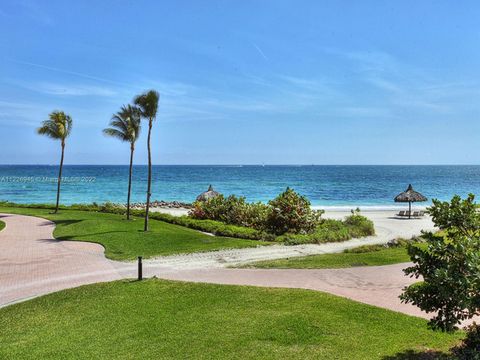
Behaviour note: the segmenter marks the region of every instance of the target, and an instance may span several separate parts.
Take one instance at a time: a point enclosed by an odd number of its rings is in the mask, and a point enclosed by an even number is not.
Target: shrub
[[[366,231],[362,226],[365,222],[364,220],[358,222],[358,224],[351,224],[347,225],[344,221],[332,219],[323,219],[311,234],[294,234],[288,233],[278,237],[276,241],[281,241],[288,245],[295,245],[309,243],[314,243],[318,244],[330,242],[338,242],[345,241],[354,237],[360,237],[370,235],[372,235],[373,227],[373,223],[371,229],[368,227]],[[369,220],[360,215],[356,215],[368,221]],[[358,225],[361,228],[357,228]]]
[[[441,235],[427,233],[423,235],[426,242],[425,246],[409,246],[408,251],[414,265],[404,270],[406,274],[417,278],[422,277],[424,281],[421,286],[413,286],[407,287],[401,297],[402,301],[414,304],[424,311],[437,313],[429,322],[432,328],[447,331],[453,331],[459,323],[480,313],[480,214],[474,201],[474,197],[471,193],[464,201],[458,196],[454,196],[450,202],[443,202],[433,199],[433,206],[428,209],[435,225],[443,231]]]
[[[306,197],[301,196],[291,189],[287,188],[285,192],[281,193],[278,197],[271,201],[266,205],[259,202],[255,203],[247,203],[244,197],[237,197],[233,195],[226,197],[220,195],[203,202],[196,202],[189,214],[193,219],[214,220],[229,224],[240,226],[250,227],[260,231],[266,231],[276,235],[280,235],[285,233],[304,234],[311,233],[319,223],[321,212],[310,209],[310,203]]]
[[[214,220],[229,224],[254,228],[258,230],[263,230],[265,227],[266,216],[268,211],[268,206],[261,203],[247,203],[244,197],[237,197],[233,195],[226,197],[220,195],[206,201],[200,202],[195,202],[192,209],[189,214],[193,219]]]
[[[365,217],[360,214],[360,210],[359,209],[352,211],[352,215],[346,217],[344,222],[350,229],[352,237],[358,237],[374,235],[375,234],[374,225],[372,221]]]
[[[453,349],[453,354],[457,356],[458,359],[463,360],[480,360],[480,326],[474,323],[466,328],[466,337],[459,346]]]
[[[300,195],[288,187],[285,191],[269,202],[270,209],[269,209],[266,221],[266,227],[269,232],[279,235],[287,233],[306,234],[313,232],[319,223],[322,212],[313,210],[311,209],[309,200],[304,196]]]

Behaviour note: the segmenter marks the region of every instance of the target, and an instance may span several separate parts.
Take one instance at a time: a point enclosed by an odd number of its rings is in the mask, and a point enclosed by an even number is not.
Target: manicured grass
[[[3,221],[0,220],[0,231],[4,229],[6,225]]]
[[[359,303],[315,291],[186,283],[151,279],[143,282],[123,281],[85,286],[52,294],[26,302],[0,309],[0,358],[13,359],[194,359],[382,359],[409,351],[420,352],[429,349],[444,351],[456,344],[463,334],[445,334],[428,330],[424,320]]]
[[[410,262],[406,247],[393,247],[375,251],[357,253],[353,252],[348,252],[329,254],[315,255],[282,259],[277,260],[256,262],[242,266],[249,268],[284,268],[307,269],[338,268],[345,268],[359,266],[371,266],[388,265],[397,263]]]
[[[150,229],[148,233],[143,232],[143,219],[139,218],[127,221],[123,215],[73,210],[62,210],[57,214],[52,214],[50,209],[41,209],[5,207],[0,207],[0,212],[37,216],[56,222],[54,237],[60,240],[77,240],[94,242],[102,244],[105,248],[105,255],[110,258],[119,260],[134,259],[138,256],[151,257],[158,255],[166,255],[204,251],[219,250],[229,248],[242,248],[268,244],[268,243],[251,240],[209,236],[198,231],[152,219],[150,223]]]

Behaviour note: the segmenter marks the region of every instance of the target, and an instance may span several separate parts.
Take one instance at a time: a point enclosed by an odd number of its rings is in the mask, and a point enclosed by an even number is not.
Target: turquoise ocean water
[[[153,166],[153,192],[152,199],[191,202],[211,184],[219,192],[244,196],[250,201],[267,201],[289,186],[308,197],[314,206],[348,208],[355,206],[378,208],[385,208],[399,206],[393,203],[393,197],[412,183],[415,189],[429,198],[450,199],[455,193],[464,196],[471,192],[475,194],[480,193],[480,166]],[[128,166],[106,166],[66,165],[64,169],[64,180],[61,201],[66,204],[79,203],[126,202]],[[55,201],[57,166],[17,165],[0,165],[0,199],[20,203],[51,203]],[[143,202],[145,198],[147,171],[147,166],[135,166],[132,199],[136,202]]]

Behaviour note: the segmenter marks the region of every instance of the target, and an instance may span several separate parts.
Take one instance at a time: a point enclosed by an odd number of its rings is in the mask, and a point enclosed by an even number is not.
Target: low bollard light
[[[139,281],[143,279],[142,266],[142,257],[140,256],[138,256],[138,279]]]

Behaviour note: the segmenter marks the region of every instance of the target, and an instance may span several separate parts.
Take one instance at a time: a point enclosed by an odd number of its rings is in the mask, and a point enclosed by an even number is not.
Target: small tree
[[[311,209],[309,200],[304,196],[300,195],[293,190],[287,187],[285,191],[269,202],[271,208],[267,217],[267,226],[270,231],[275,234],[280,235],[288,232],[293,233],[301,233],[305,234],[313,231],[319,223],[322,212],[313,210]]]
[[[480,314],[480,214],[474,201],[474,195],[470,194],[464,201],[457,195],[449,202],[443,202],[433,199],[433,206],[428,209],[436,226],[442,230],[440,234],[426,233],[425,237],[427,244],[426,248],[410,246],[408,251],[414,265],[404,270],[407,275],[423,278],[423,282],[417,283],[405,288],[401,297],[402,301],[416,305],[426,312],[437,312],[429,323],[432,328],[444,331],[452,331],[464,320]]]

